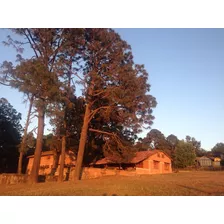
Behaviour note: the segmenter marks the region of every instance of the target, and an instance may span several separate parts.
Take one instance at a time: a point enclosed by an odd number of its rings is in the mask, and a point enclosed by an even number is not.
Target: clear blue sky
[[[202,147],[209,151],[217,142],[224,142],[224,49],[224,29],[115,29],[121,36],[125,40],[131,45],[136,63],[144,64],[149,74],[149,81],[151,85],[151,94],[156,97],[158,104],[153,113],[155,117],[154,123],[152,127],[158,129],[166,136],[170,134],[175,134],[179,139],[183,139],[187,135],[194,137],[202,142]],[[14,90],[0,86],[0,96],[7,98],[16,109],[23,114],[24,120],[27,108],[22,103],[22,95]],[[0,63],[4,60],[13,60],[15,57],[15,52],[12,48],[4,47],[1,43],[0,48]],[[7,31],[0,29],[0,41],[4,40],[7,34]],[[29,51],[25,53],[29,56]],[[142,136],[146,135],[145,131]]]

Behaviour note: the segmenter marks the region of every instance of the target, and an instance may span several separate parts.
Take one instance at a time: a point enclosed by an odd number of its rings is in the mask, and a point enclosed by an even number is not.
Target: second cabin
[[[129,163],[118,164],[111,159],[107,157],[97,161],[93,166],[96,167],[106,168],[109,167],[122,167],[125,169],[131,169],[135,170],[136,174],[153,174],[170,173],[172,172],[171,163],[171,159],[168,155],[163,152],[159,150],[150,150],[148,151],[141,151],[137,152],[135,156],[133,157]]]

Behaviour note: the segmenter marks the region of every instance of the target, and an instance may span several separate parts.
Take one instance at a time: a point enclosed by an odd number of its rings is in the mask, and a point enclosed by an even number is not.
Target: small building
[[[220,165],[221,159],[222,158],[216,157],[210,157],[210,158],[212,161],[212,166],[215,167],[220,167],[221,163]]]
[[[132,158],[130,162],[126,163],[118,164],[111,159],[107,157],[97,161],[94,165],[96,167],[105,167],[103,168],[110,167],[123,167],[124,169],[133,168],[137,174],[153,174],[170,173],[172,172],[171,163],[171,159],[168,155],[163,152],[159,150],[151,150],[147,151],[142,151],[136,152],[136,155]]]
[[[212,166],[212,160],[209,158],[205,156],[201,156],[203,157],[196,157],[196,162],[197,166],[204,167],[208,167]]]
[[[51,150],[52,151],[46,151],[41,153],[41,158],[40,162],[39,175],[47,175],[51,173],[53,166],[55,158],[55,151]],[[64,176],[69,168],[75,166],[76,160],[76,158],[73,152],[72,151],[68,151],[65,155],[65,163]],[[31,171],[33,165],[34,155],[33,155],[26,157],[29,159],[27,167],[27,173],[28,175],[32,172]],[[55,175],[57,175],[59,174],[60,164],[60,156],[59,158],[57,170],[56,169]]]

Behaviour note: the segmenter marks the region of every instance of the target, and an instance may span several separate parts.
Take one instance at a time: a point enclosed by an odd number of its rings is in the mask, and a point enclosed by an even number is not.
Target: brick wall
[[[127,170],[106,169],[94,168],[90,167],[90,168],[85,167],[83,170],[82,175],[82,179],[90,179],[97,178],[105,176],[113,176],[117,175],[128,176],[133,176],[147,174],[153,174],[160,173],[160,171],[156,172],[157,171],[152,172],[148,169],[144,168],[136,168],[136,170],[127,171]],[[74,176],[75,169],[73,168],[72,168],[69,176],[69,180],[73,180]],[[165,173],[171,173],[171,171],[166,171],[168,172],[162,172]]]
[[[11,184],[26,183],[28,179],[28,176],[26,175],[20,174],[22,175],[16,174],[0,174],[0,184]]]
[[[118,170],[112,169],[104,169],[88,167],[85,167],[82,172],[82,179],[89,179],[96,178],[104,176],[113,176],[118,174]],[[72,168],[70,172],[69,179],[69,180],[73,180],[74,176],[75,168]]]
[[[151,156],[147,159],[142,162],[143,166],[136,166],[136,174],[157,174],[166,173],[170,173],[172,172],[171,163],[171,159],[162,152],[160,152]]]

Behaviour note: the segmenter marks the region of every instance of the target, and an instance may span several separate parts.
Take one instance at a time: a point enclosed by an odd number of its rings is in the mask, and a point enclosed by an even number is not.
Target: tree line
[[[203,156],[219,156],[224,153],[224,143],[218,143],[209,151],[204,150],[201,146],[201,142],[188,135],[183,140],[179,140],[175,135],[171,134],[166,137],[158,129],[153,129],[143,138],[138,138],[132,145],[132,149],[128,148],[122,154],[122,156],[118,156],[117,145],[109,145],[113,150],[113,158],[119,163],[126,162],[131,158],[135,152],[140,151],[156,149],[161,150],[171,157],[173,168],[184,168],[188,166],[193,166],[195,163],[195,158]],[[1,150],[0,153],[0,173],[5,172],[12,172],[25,173],[28,160],[26,157],[34,153],[36,143],[36,139],[31,131],[22,136],[22,133],[25,133],[26,123],[23,129],[20,123],[21,116],[5,98],[0,98],[0,146]],[[62,138],[60,137],[61,127],[56,125],[53,133],[43,136],[43,140],[42,151],[54,150],[54,156],[55,156],[51,174],[54,175],[59,161],[59,157],[62,152]],[[110,156],[112,152],[108,153],[104,148],[106,143],[99,139],[89,136],[83,162],[85,166],[105,156]],[[70,120],[71,124],[69,130],[70,135],[66,137],[66,143],[67,149],[71,150],[77,154],[78,144],[79,138],[75,137],[75,132],[80,132],[81,128],[81,120]],[[56,123],[55,118],[51,118],[51,122]],[[71,118],[75,118],[75,111]],[[81,107],[83,111],[85,106]],[[21,157],[21,149],[23,150]],[[77,128],[80,124],[79,130]],[[223,166],[223,160],[221,162]]]
[[[59,29],[12,29],[13,34],[18,36],[17,41],[10,36],[3,44],[14,47],[17,51],[16,62],[4,61],[1,66],[1,83],[21,91],[30,103],[30,109],[27,116],[27,121],[20,147],[20,158],[22,158],[25,151],[25,144],[28,135],[27,128],[30,122],[31,109],[38,119],[37,135],[35,143],[34,160],[29,182],[37,182],[40,159],[43,143],[45,117],[49,116],[54,129],[54,135],[61,147],[61,168],[59,174],[61,180],[65,155],[65,151],[72,145],[76,151],[77,157],[75,179],[80,179],[82,165],[87,162],[82,159],[92,157],[92,161],[101,154],[115,155],[121,159],[132,153],[134,141],[143,128],[150,128],[153,120],[152,110],[156,105],[156,98],[149,94],[151,86],[148,82],[148,74],[143,65],[134,63],[131,48],[113,29],[71,29],[63,28]],[[27,44],[33,50],[33,56],[27,59],[23,58],[23,52]],[[81,85],[82,95],[77,97],[77,90]],[[17,170],[21,173],[21,161]]]
[[[29,104],[25,125],[23,129],[19,123],[22,114],[16,112],[7,100],[2,98],[0,102],[1,118],[0,146],[1,150],[1,172],[12,172],[18,164],[17,172],[22,173],[25,156],[33,149],[34,157],[33,166],[30,177],[30,182],[37,182],[40,163],[41,151],[53,149],[55,153],[55,162],[51,172],[54,176],[60,155],[59,181],[63,181],[63,172],[66,150],[73,150],[77,157],[75,173],[75,179],[81,179],[81,168],[105,156],[113,158],[120,163],[130,160],[138,150],[159,149],[168,154],[173,160],[173,164],[177,167],[184,167],[192,164],[196,156],[205,155],[207,152],[201,148],[201,143],[188,135],[185,140],[178,140],[175,135],[170,135],[166,138],[159,130],[153,129],[142,139],[138,139],[138,135],[144,130],[150,129],[153,123],[154,117],[152,113],[157,104],[155,97],[150,94],[150,85],[148,79],[148,74],[143,65],[134,63],[131,46],[125,41],[112,29],[73,29],[65,28],[43,29],[29,29],[24,28],[11,30],[18,39],[14,39],[9,35],[3,43],[7,46],[13,46],[16,51],[16,60],[1,62],[0,83],[16,89],[24,94],[24,98]],[[50,123],[53,128],[53,133],[47,136],[44,135],[45,117],[50,117]],[[28,132],[28,127],[35,115],[38,121],[35,138],[32,130]],[[34,54],[28,59],[23,57],[23,52],[28,46]],[[11,133],[6,138],[6,133]],[[6,168],[12,166],[13,169]]]
[[[167,155],[171,157],[172,161],[173,168],[184,168],[190,166],[194,166],[196,157],[200,157],[204,156],[215,157],[215,156],[220,157],[222,153],[224,156],[224,143],[218,143],[209,151],[207,151],[201,147],[201,141],[196,140],[196,138],[186,135],[185,139],[178,139],[178,137],[173,134],[168,135],[167,137],[160,131],[156,129],[152,129],[148,133],[145,138],[140,138],[136,144],[136,149],[141,150],[156,149],[164,151]],[[223,165],[223,160],[222,163]]]

